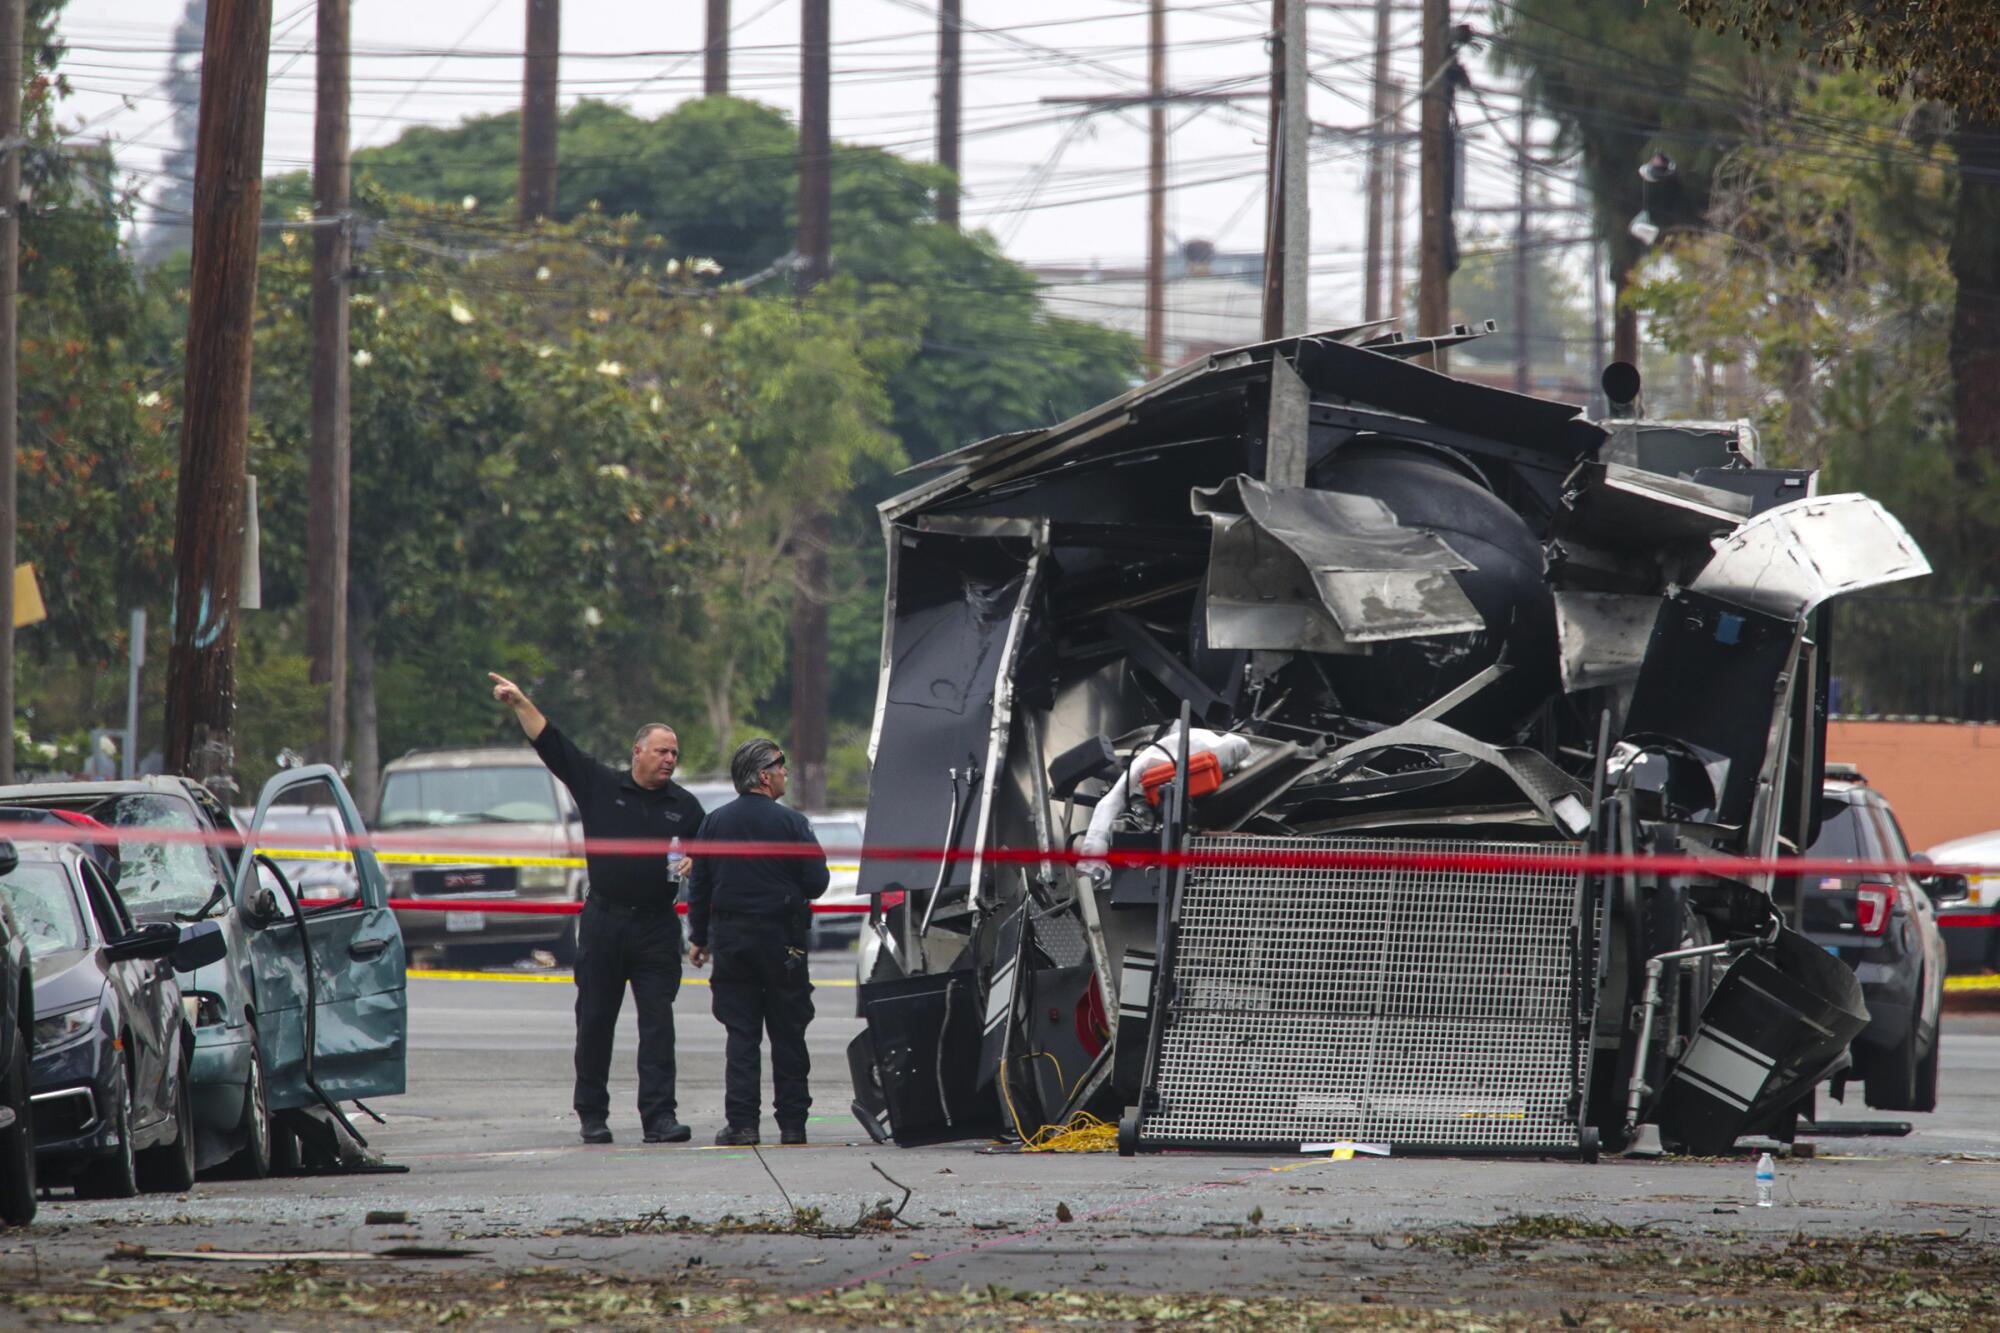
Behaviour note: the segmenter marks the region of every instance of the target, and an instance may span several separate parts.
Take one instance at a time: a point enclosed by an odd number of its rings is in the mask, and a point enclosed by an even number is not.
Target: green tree
[[[992,434],[1047,424],[1124,390],[1139,373],[1136,344],[1123,334],[1045,314],[1029,272],[1001,255],[991,237],[936,225],[934,198],[947,179],[939,169],[865,146],[836,145],[833,166],[833,266],[840,294],[815,297],[814,308],[850,330],[869,323],[865,310],[896,310],[895,356],[859,355],[888,382],[884,418],[900,450],[860,449],[843,466],[844,503],[834,517],[835,565],[845,571],[832,612],[838,621],[865,604],[879,617],[881,560],[871,505],[897,487],[889,473],[892,459],[922,459]],[[796,230],[798,133],[778,111],[747,101],[718,97],[688,102],[651,121],[602,103],[582,102],[566,110],[560,128],[559,216],[632,216],[674,255],[709,257],[720,266],[719,280],[772,304],[790,300],[789,263]],[[356,176],[456,206],[473,199],[480,214],[508,212],[514,191],[518,120],[511,112],[445,129],[412,129],[391,145],[356,153]],[[872,708],[878,633],[841,635],[836,651],[865,651],[866,657],[832,662],[834,719],[861,722]],[[778,675],[748,665],[771,660],[762,648],[743,659],[726,716],[742,716],[745,681],[768,681],[758,712],[769,719],[782,710],[782,640],[777,640]],[[760,632],[776,633],[777,603],[762,594],[754,602]],[[278,207],[305,199],[303,178],[293,178],[270,192]],[[769,556],[731,555],[739,579]],[[791,370],[774,361],[767,378],[782,384]],[[750,384],[763,372],[740,361],[736,371]],[[754,603],[745,600],[734,614],[742,624]],[[711,717],[726,715],[711,699]]]
[[[356,768],[366,782],[377,766],[369,745],[381,682],[393,678],[406,702],[380,740],[388,750],[506,733],[482,694],[484,664],[504,665],[528,679],[586,742],[611,752],[634,710],[656,710],[687,682],[667,648],[700,611],[690,592],[711,560],[701,539],[727,509],[740,474],[723,433],[707,323],[715,303],[630,226],[591,216],[523,238],[502,224],[379,197],[367,203],[386,217],[367,253],[370,288],[353,293],[351,655],[356,667]],[[293,239],[275,251],[261,280],[252,466],[264,484],[267,602],[282,609],[302,596],[306,521],[309,247]]]
[[[1592,198],[1596,230],[1607,246],[1609,275],[1616,295],[1614,350],[1619,359],[1637,361],[1637,311],[1624,297],[1645,249],[1629,228],[1641,210],[1677,209],[1683,221],[1705,210],[1709,169],[1717,154],[1716,141],[1739,128],[1745,117],[1785,94],[1790,76],[1774,79],[1744,46],[1693,29],[1669,9],[1643,0],[1517,0],[1496,6],[1495,50],[1502,64],[1522,72],[1534,101],[1560,126],[1562,145],[1580,154]],[[1666,151],[1678,166],[1671,204],[1665,191],[1649,193],[1637,170],[1657,151]]]
[[[1897,5],[1857,5],[1848,0],[1681,0],[1681,10],[1696,22],[1743,39],[1753,48],[1795,52],[1803,60],[1874,76],[1877,94],[1888,99],[1934,99],[1957,112],[1949,133],[1959,169],[1949,257],[1956,290],[1949,342],[1955,445],[1963,471],[1971,477],[2000,462],[2000,82],[1995,79],[1995,51],[2000,48],[2000,8],[1986,0],[1913,0]],[[1912,116],[1913,137],[1924,138],[1937,129],[1923,116]],[[1982,563],[1990,578],[1994,563],[1990,554]]]

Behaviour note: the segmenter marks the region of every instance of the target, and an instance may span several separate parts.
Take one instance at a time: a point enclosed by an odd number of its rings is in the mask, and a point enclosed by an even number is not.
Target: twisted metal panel
[[[1342,1139],[1465,1151],[1574,1150],[1579,1145],[1573,1098],[1589,1025],[1579,1028],[1572,940],[1577,908],[1577,874],[1565,868],[1495,872],[1195,867],[1188,870],[1154,1083],[1159,1099],[1137,1126],[1141,1145],[1284,1145]],[[1189,851],[1523,852],[1524,844],[1373,838],[1280,839],[1229,836],[1189,840]],[[1534,843],[1533,848],[1573,857],[1575,847]]]

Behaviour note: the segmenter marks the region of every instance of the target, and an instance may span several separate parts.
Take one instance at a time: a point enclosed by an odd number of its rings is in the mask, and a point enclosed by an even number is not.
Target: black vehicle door
[[[129,959],[109,964],[105,969],[111,985],[118,994],[126,1033],[125,1052],[134,1127],[151,1126],[168,1113],[162,1099],[168,1032],[160,1012],[161,970],[170,965],[162,961]],[[101,940],[107,945],[133,932],[135,926],[123,903],[88,860],[79,859],[76,863]]]

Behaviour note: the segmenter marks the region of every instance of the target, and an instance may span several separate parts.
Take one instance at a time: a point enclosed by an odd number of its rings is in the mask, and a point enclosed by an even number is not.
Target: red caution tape
[[[939,862],[978,859],[998,865],[1078,864],[1097,860],[1116,868],[1190,867],[1316,871],[1368,871],[1409,874],[1473,873],[1492,875],[1556,871],[1579,874],[1638,873],[1745,879],[1767,876],[1847,877],[1937,873],[2000,877],[2000,866],[1917,862],[1860,862],[1831,858],[1753,858],[1721,855],[1587,853],[1532,850],[1505,852],[1435,849],[1391,851],[1334,850],[1266,843],[1262,846],[1174,851],[1116,849],[1096,859],[1069,848],[989,847],[977,852],[961,848],[874,846],[839,851],[842,861],[859,858],[880,867],[903,864],[924,869],[924,879]],[[546,860],[550,850],[545,839],[506,833],[467,834],[433,829],[420,834],[364,834],[338,840],[313,837],[314,846],[478,863],[482,856],[526,855]],[[298,834],[270,833],[257,844],[234,832],[160,828],[97,828],[0,821],[0,837],[22,842],[100,844],[163,843],[296,849],[302,840]],[[821,858],[825,851],[811,844],[683,840],[678,849],[665,839],[588,839],[583,849],[588,856],[664,857],[672,849],[697,857]],[[515,900],[395,899],[398,911],[474,910],[535,913],[576,911],[575,904]],[[1945,913],[1939,923],[1956,927],[2000,926],[2000,913]],[[866,911],[864,906],[833,904],[815,910],[844,914]]]

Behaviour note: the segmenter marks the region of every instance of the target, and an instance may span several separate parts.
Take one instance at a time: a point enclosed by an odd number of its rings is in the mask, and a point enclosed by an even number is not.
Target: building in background
[[[1208,240],[1191,240],[1168,256],[1165,277],[1163,358],[1167,370],[1218,351],[1262,340],[1263,258],[1261,252],[1221,252]],[[1143,341],[1146,318],[1146,268],[1144,263],[1105,265],[1094,261],[1087,265],[1032,265],[1040,286],[1041,298],[1049,314],[1119,329]]]

